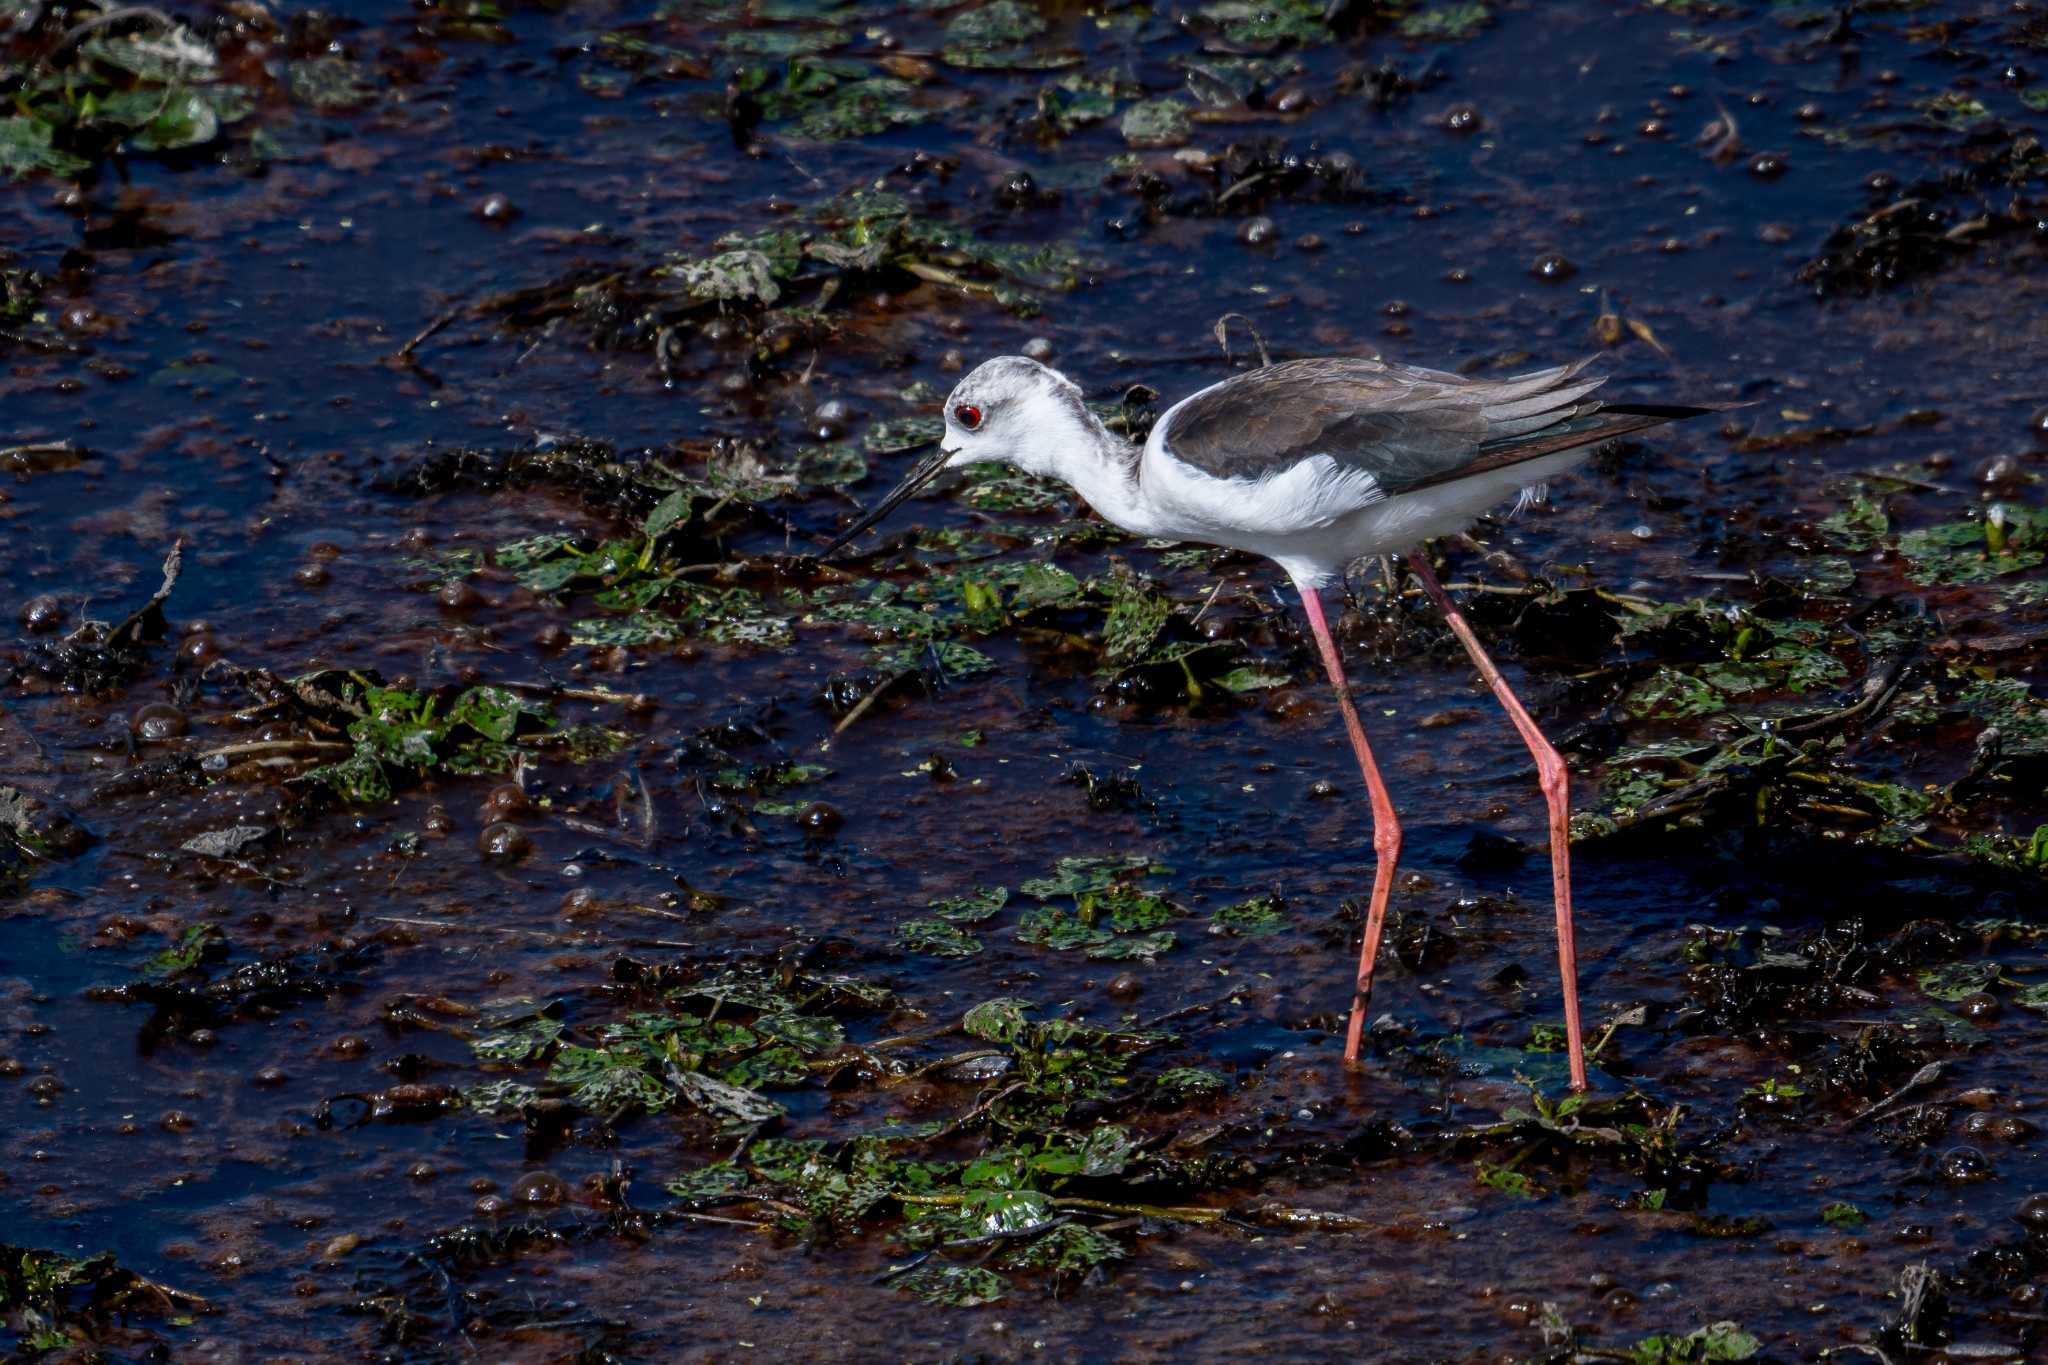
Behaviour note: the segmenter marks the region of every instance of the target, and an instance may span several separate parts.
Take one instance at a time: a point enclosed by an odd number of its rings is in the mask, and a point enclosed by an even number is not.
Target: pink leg
[[[1584,1091],[1587,1085],[1578,999],[1569,870],[1568,837],[1569,803],[1566,768],[1561,758],[1540,731],[1481,646],[1473,630],[1450,601],[1429,566],[1422,551],[1412,555],[1409,566],[1468,653],[1534,757],[1548,810],[1556,923],[1572,1090]]]
[[[1401,846],[1401,828],[1352,700],[1336,647],[1326,623],[1318,590],[1297,585],[1343,716],[1368,792],[1371,806],[1376,867],[1343,1056],[1347,1063],[1357,1061],[1376,957],[1383,933],[1385,914]]]

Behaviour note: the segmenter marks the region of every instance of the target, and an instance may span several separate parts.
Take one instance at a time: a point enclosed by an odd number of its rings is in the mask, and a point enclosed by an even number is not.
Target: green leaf
[[[1107,961],[1143,960],[1148,962],[1171,950],[1176,945],[1177,937],[1173,930],[1160,931],[1120,938],[1089,947],[1086,956],[1092,960]]]
[[[980,887],[970,892],[929,902],[927,907],[943,919],[957,923],[979,923],[994,917],[1007,904],[1010,894],[1007,886]]]
[[[1849,504],[1822,520],[1820,527],[1839,548],[1853,552],[1873,549],[1891,530],[1890,518],[1882,502],[1863,493],[1852,494]]]
[[[863,481],[869,474],[869,464],[860,452],[848,446],[808,447],[798,452],[795,461],[796,472],[800,482],[808,486],[842,487]]]
[[[626,617],[585,619],[572,623],[570,630],[571,642],[580,645],[631,646],[680,639],[684,632],[681,623],[671,617],[644,611]]]
[[[506,688],[485,685],[470,688],[459,696],[448,713],[447,722],[449,728],[461,723],[492,740],[507,741],[514,736],[522,719],[530,718],[545,726],[552,726],[555,717],[546,705]]]
[[[1868,1218],[1864,1211],[1852,1203],[1838,1201],[1826,1205],[1821,1211],[1822,1220],[1830,1226],[1849,1231],[1861,1230],[1867,1223]]]
[[[1220,28],[1223,38],[1235,48],[1269,50],[1288,45],[1310,46],[1328,42],[1333,35],[1323,19],[1324,6],[1317,0],[1213,0],[1198,11],[1202,17]]]
[[[656,539],[689,519],[694,501],[694,494],[689,490],[679,490],[666,496],[650,511],[643,524],[643,532],[650,541]]]
[[[1149,148],[1173,146],[1187,141],[1191,121],[1191,111],[1185,102],[1176,97],[1166,97],[1137,103],[1125,111],[1119,126],[1125,141],[1134,147]]]
[[[1060,858],[1051,876],[1020,882],[1019,891],[1041,900],[1064,896],[1080,896],[1105,890],[1126,874],[1157,870],[1147,859],[1126,857],[1085,856]]]
[[[956,1307],[973,1307],[996,1302],[1002,1299],[1007,1288],[1006,1282],[996,1273],[982,1268],[942,1263],[924,1265],[895,1281],[898,1288],[916,1295],[929,1304]]]
[[[1025,912],[1016,926],[1015,938],[1019,942],[1065,951],[1077,948],[1095,949],[1104,947],[1112,942],[1112,935],[1080,917],[1056,908],[1040,907]]]
[[[1999,502],[1988,509],[1982,520],[1966,520],[1911,532],[1899,537],[1899,553],[1909,561],[1909,578],[1924,586],[1959,585],[1979,583],[2043,564],[2048,552],[2048,510]]]
[[[1031,1001],[1013,997],[1001,997],[978,1004],[967,1011],[962,1020],[962,1029],[969,1035],[983,1040],[1006,1045],[1015,1041],[1026,1025],[1025,1012],[1036,1007]]]
[[[1095,909],[1108,914],[1110,928],[1117,933],[1126,933],[1155,930],[1167,924],[1180,913],[1179,908],[1167,899],[1117,883],[1095,896]]]
[[[312,769],[301,775],[300,781],[314,785],[327,787],[345,800],[363,804],[382,804],[392,800],[392,786],[381,762],[375,754],[360,751],[349,758]]]
[[[1286,672],[1253,667],[1240,667],[1223,674],[1214,681],[1226,690],[1235,693],[1244,693],[1286,686],[1292,682],[1292,676]]]
[[[499,566],[515,572],[529,568],[552,558],[575,542],[576,536],[564,533],[546,533],[501,544],[493,552],[493,558]]]
[[[1682,1337],[1656,1336],[1645,1338],[1635,1344],[1630,1355],[1631,1365],[1707,1365],[1712,1362],[1733,1362],[1751,1359],[1761,1348],[1760,1340],[1744,1331],[1734,1322],[1724,1321],[1697,1329]]]
[[[1114,668],[1136,663],[1143,659],[1166,624],[1172,610],[1172,603],[1147,580],[1133,574],[1124,573],[1112,577],[1108,583],[1111,605],[1103,626],[1104,665]]]
[[[957,958],[973,956],[983,951],[983,944],[973,936],[944,919],[914,919],[900,924],[896,941],[905,948],[935,956]]]
[[[562,1036],[566,1025],[560,1020],[542,1015],[524,1022],[512,1029],[471,1039],[471,1047],[479,1059],[488,1062],[513,1063],[539,1060]]]
[[[0,119],[0,170],[15,178],[23,178],[40,171],[66,176],[78,175],[89,169],[91,163],[53,145],[54,130],[49,123],[27,114],[20,113]]]
[[[166,979],[197,968],[210,951],[225,946],[225,934],[214,924],[197,924],[186,928],[176,944],[159,952],[145,962],[139,970],[143,976],[156,979]]]
[[[1462,3],[1438,6],[1403,16],[1398,26],[1399,33],[1406,38],[1445,41],[1458,41],[1471,38],[1487,25],[1491,17],[1489,6],[1479,3]]]
[[[1046,21],[1035,7],[1016,0],[993,0],[988,4],[957,15],[945,26],[946,40],[949,45],[971,49],[988,48],[1019,42],[1043,33],[1047,27]]]
[[[677,277],[694,297],[705,300],[740,301],[766,306],[774,303],[781,295],[769,257],[758,251],[741,250],[726,252],[703,260],[682,260],[667,267],[667,273]]]
[[[968,506],[978,511],[1004,513],[1042,511],[1056,506],[1069,495],[1069,490],[1060,483],[995,464],[970,466],[960,495]]]
[[[788,1013],[762,1015],[753,1022],[752,1029],[763,1036],[788,1043],[810,1054],[819,1054],[839,1048],[845,1043],[844,1029],[836,1020],[823,1016]]]
[[[1080,1225],[1071,1223],[1056,1228],[1009,1253],[1002,1263],[1006,1268],[1016,1270],[1047,1270],[1056,1276],[1079,1276],[1100,1265],[1123,1259],[1126,1254],[1121,1244],[1106,1235]]]
[[[1982,992],[1998,979],[2001,969],[1998,962],[1954,963],[1918,972],[1917,979],[1923,992],[1935,999],[1952,1003]]]
[[[874,423],[862,435],[862,448],[869,455],[884,455],[911,451],[934,445],[944,434],[944,421],[937,417],[911,417]]]
[[[1160,1072],[1153,1082],[1159,1089],[1185,1099],[1223,1094],[1228,1088],[1228,1079],[1221,1073],[1207,1068],[1191,1067],[1173,1067]]]
[[[719,1198],[748,1188],[751,1183],[750,1174],[727,1161],[718,1161],[664,1181],[664,1189],[686,1203],[698,1203]]]
[[[1288,926],[1284,900],[1275,895],[1267,895],[1249,899],[1217,910],[1211,915],[1210,932],[1249,937],[1269,936],[1282,931]]]

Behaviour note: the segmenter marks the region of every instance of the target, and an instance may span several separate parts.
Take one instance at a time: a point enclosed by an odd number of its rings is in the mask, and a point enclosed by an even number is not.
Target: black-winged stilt
[[[1370,796],[1376,866],[1343,1056],[1356,1060],[1401,839],[1399,823],[1358,715],[1322,607],[1320,592],[1358,558],[1414,549],[1429,538],[1462,530],[1485,510],[1582,462],[1596,444],[1627,433],[1735,405],[1693,407],[1604,404],[1589,396],[1605,380],[1583,374],[1588,361],[1506,378],[1483,379],[1359,358],[1302,359],[1248,371],[1199,391],[1164,412],[1141,448],[1113,435],[1086,408],[1081,390],[1057,371],[1023,357],[1001,357],[978,366],[948,396],[940,446],[821,553],[830,556],[948,468],[999,461],[1068,483],[1105,519],[1137,535],[1214,544],[1265,555],[1286,570],[1300,594]],[[1409,566],[1470,656],[1535,759],[1547,808],[1562,989],[1572,1087],[1586,1088],[1570,892],[1566,769],[1418,553]]]

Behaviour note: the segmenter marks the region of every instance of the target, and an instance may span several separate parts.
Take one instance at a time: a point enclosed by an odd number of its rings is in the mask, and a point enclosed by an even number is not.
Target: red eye
[[[978,407],[968,404],[960,404],[955,407],[953,415],[959,425],[971,431],[979,428],[983,420],[983,413]]]

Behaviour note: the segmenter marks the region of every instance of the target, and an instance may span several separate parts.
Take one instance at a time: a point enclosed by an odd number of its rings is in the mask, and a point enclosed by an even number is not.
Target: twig
[[[403,345],[395,354],[396,359],[410,361],[416,348],[461,317],[468,307],[465,303],[448,309],[430,322]]]
[[[162,565],[162,582],[156,593],[139,608],[108,632],[105,642],[108,646],[133,645],[140,643],[142,629],[152,626],[160,634],[163,628],[162,608],[174,589],[181,572],[184,539],[180,537],[174,544]]]
[[[375,921],[453,931],[470,930],[533,938],[555,943],[567,941],[562,936],[542,932],[503,926],[466,924],[396,916],[370,916]]]
[[[1213,330],[1219,346],[1222,350],[1226,364],[1231,363],[1231,354],[1228,341],[1228,324],[1233,318],[1242,322],[1251,334],[1260,357],[1261,367],[1270,367],[1272,361],[1264,338],[1250,318],[1242,312],[1226,312],[1217,319]]]
[[[261,755],[312,755],[318,753],[353,753],[353,745],[328,741],[287,739],[270,741],[252,741],[228,745],[205,751],[198,756],[201,762],[217,758],[233,759]]]
[[[883,693],[915,673],[916,669],[904,669],[890,676],[864,696],[837,724],[832,733],[835,738],[842,733],[870,709]]]
[[[63,56],[82,39],[93,31],[132,19],[149,19],[165,30],[176,29],[178,25],[175,20],[163,12],[149,6],[122,6],[104,12],[69,29],[47,56],[50,62]]]
[[[757,1230],[766,1230],[772,1228],[773,1224],[759,1221],[733,1218],[684,1210],[685,1211],[672,1211],[671,1216],[705,1222]]]
[[[1910,1093],[1933,1083],[1941,1077],[1945,1068],[1945,1062],[1937,1060],[1925,1064],[1914,1075],[1895,1091],[1853,1115],[1846,1121],[1849,1126],[1854,1126],[1874,1117],[1894,1107],[1901,1098]]]

